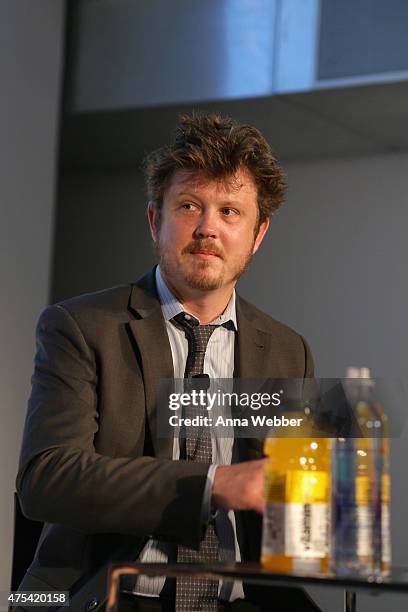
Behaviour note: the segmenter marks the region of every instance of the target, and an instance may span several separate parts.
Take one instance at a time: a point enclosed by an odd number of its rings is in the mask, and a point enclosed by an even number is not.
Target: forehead
[[[244,201],[253,200],[256,204],[257,196],[257,189],[254,181],[249,171],[243,168],[238,170],[232,175],[215,179],[197,171],[177,170],[171,177],[164,193],[164,199],[176,197],[183,194],[197,195],[198,197],[207,195],[218,196],[226,200]]]

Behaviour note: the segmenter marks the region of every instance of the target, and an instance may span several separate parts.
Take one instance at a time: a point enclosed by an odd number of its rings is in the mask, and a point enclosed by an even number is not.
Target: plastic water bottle
[[[362,401],[367,402],[371,407],[373,419],[371,424],[372,430],[374,469],[374,484],[372,501],[373,511],[373,573],[377,575],[384,575],[390,571],[391,561],[390,516],[390,447],[388,418],[383,407],[376,397],[375,388],[375,382],[372,378],[369,368],[360,368],[361,391]]]
[[[349,368],[347,372],[346,392],[360,430],[360,437],[338,438],[333,441],[332,452],[332,510],[331,567],[337,574],[344,575],[360,574],[365,575],[376,575],[384,573],[390,565],[389,506],[389,444],[386,436],[387,420],[382,407],[375,401],[373,393],[374,385],[368,368]]]

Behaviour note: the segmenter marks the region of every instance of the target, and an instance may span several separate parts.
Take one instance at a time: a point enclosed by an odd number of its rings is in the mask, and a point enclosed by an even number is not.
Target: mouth
[[[200,258],[203,259],[209,259],[214,257],[218,258],[219,256],[218,254],[212,251],[201,250],[199,251],[190,252],[190,254]]]

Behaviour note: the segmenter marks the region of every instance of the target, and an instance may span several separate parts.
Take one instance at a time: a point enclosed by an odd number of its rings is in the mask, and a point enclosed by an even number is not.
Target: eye
[[[221,209],[224,216],[231,217],[237,215],[239,215],[239,212],[235,209],[229,207],[225,207]]]
[[[181,209],[182,209],[188,212],[193,211],[196,209],[197,209],[197,205],[190,202],[183,202],[181,205]]]

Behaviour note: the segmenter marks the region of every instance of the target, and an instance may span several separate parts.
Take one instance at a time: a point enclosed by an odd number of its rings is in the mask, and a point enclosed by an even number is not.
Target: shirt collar
[[[187,312],[181,303],[180,303],[166,284],[163,278],[160,270],[160,266],[157,266],[156,271],[156,282],[157,290],[164,318],[167,321],[171,319],[178,314],[182,312]],[[226,308],[222,314],[211,322],[211,324],[218,325],[222,325],[229,321],[233,323],[235,330],[237,330],[236,303],[236,294],[234,289],[230,300]],[[191,313],[187,313],[195,318]]]

